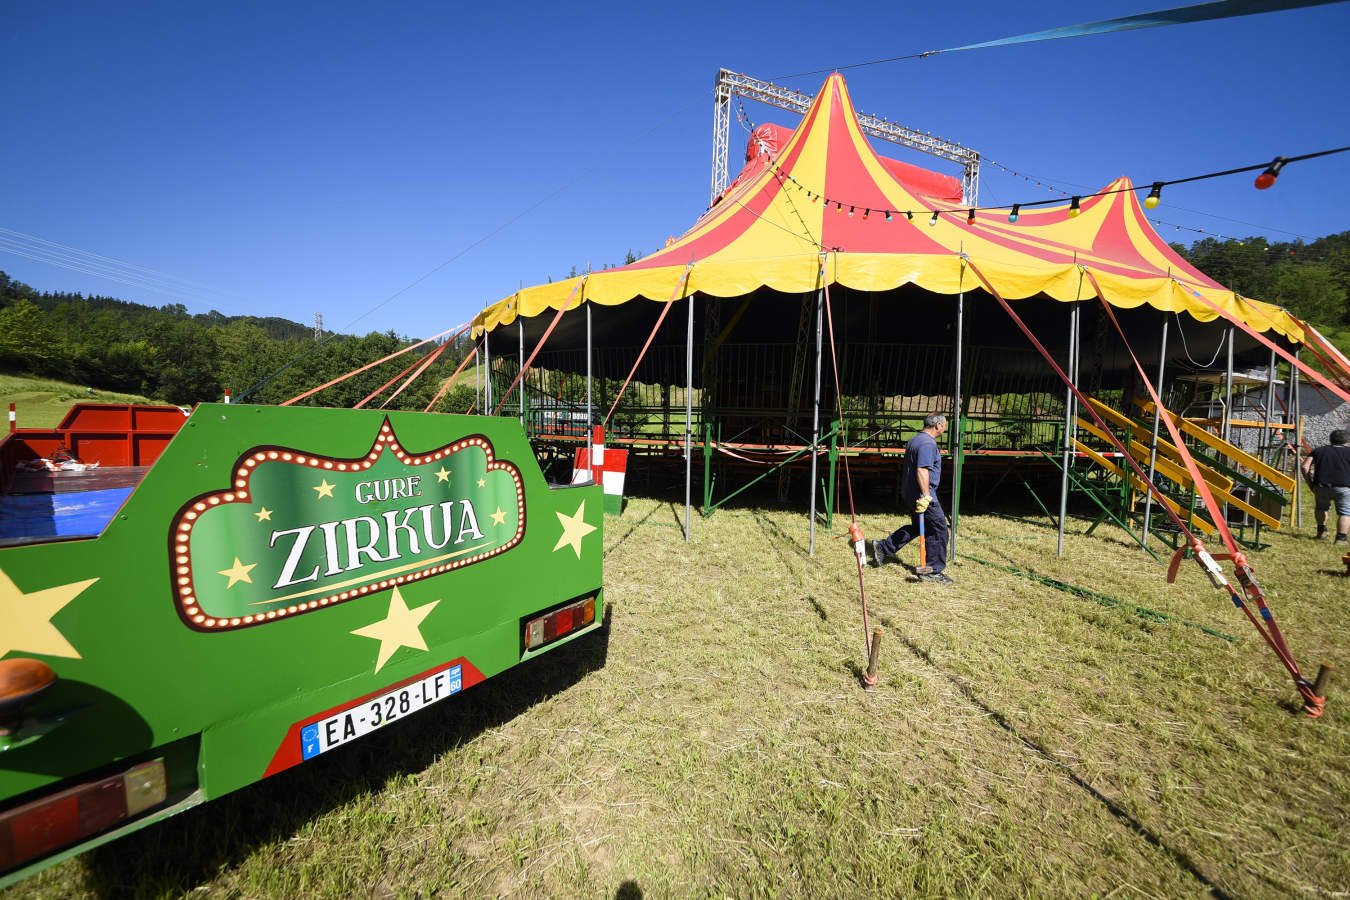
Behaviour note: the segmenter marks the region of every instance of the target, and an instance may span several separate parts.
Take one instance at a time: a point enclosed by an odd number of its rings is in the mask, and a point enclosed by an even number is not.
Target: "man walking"
[[[1303,462],[1303,471],[1314,485],[1316,502],[1315,517],[1317,528],[1316,539],[1325,538],[1328,512],[1334,502],[1338,516],[1336,542],[1347,542],[1347,534],[1350,530],[1350,430],[1338,429],[1331,432],[1328,444],[1313,450]]]
[[[937,440],[946,430],[947,420],[942,413],[933,413],[924,418],[924,428],[907,442],[902,471],[901,496],[903,505],[912,510],[910,523],[902,526],[886,538],[872,543],[870,553],[874,565],[880,566],[922,532],[925,536],[925,545],[928,564],[915,570],[920,580],[946,584],[954,582],[945,572],[948,537],[947,519],[935,493],[941,476],[942,462]]]

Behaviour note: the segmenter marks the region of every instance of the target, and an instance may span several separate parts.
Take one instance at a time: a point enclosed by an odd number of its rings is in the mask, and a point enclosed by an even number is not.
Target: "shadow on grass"
[[[447,703],[279,774],[89,852],[83,859],[87,868],[85,888],[102,896],[179,896],[270,843],[283,842],[316,818],[357,797],[381,791],[392,778],[425,770],[447,752],[512,720],[549,697],[562,692],[607,663],[610,611],[607,605],[604,628],[487,680]]]
[[[892,638],[899,641],[911,654],[931,668],[960,692],[963,697],[987,716],[1014,739],[1035,753],[1098,803],[1127,828],[1155,848],[1167,854],[1182,868],[1199,881],[1209,893],[1216,897],[1226,898],[1231,896],[1209,878],[1186,852],[1165,842],[1163,838],[1141,822],[1129,812],[1088,782],[1070,767],[1056,758],[1050,750],[1034,739],[1026,735],[1002,713],[988,705],[970,685],[941,667],[925,649],[896,629],[885,623]],[[861,673],[855,661],[850,667]]]
[[[658,505],[649,510],[643,517],[634,523],[624,535],[604,550],[605,555],[610,554],[631,537],[642,525],[646,524],[661,507]]]

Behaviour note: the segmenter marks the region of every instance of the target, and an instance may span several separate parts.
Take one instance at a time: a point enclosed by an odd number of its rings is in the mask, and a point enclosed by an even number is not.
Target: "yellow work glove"
[[[932,501],[931,497],[927,496],[922,496],[915,501],[915,515],[922,515],[930,505]]]

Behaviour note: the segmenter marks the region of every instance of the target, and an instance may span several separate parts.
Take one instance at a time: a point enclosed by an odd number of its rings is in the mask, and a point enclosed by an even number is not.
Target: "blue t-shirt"
[[[922,468],[929,469],[929,493],[934,497],[941,477],[941,455],[936,441],[933,436],[925,431],[921,431],[908,441],[904,458],[901,489],[902,499],[907,502],[915,501],[922,495],[917,478],[917,469]]]

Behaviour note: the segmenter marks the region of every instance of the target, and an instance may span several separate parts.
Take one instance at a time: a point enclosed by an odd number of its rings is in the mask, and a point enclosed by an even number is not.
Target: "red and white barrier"
[[[572,480],[573,485],[594,480],[603,486],[605,498],[605,512],[616,515],[622,513],[623,492],[628,453],[626,449],[606,449],[604,442],[604,431],[602,426],[595,426],[591,446],[577,449]]]

